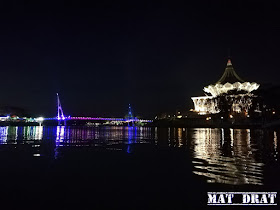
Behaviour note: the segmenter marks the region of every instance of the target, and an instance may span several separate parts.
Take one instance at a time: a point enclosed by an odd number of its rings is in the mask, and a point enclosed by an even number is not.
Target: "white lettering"
[[[250,201],[250,195],[246,194],[242,194],[243,196],[243,203],[249,203]]]
[[[213,194],[208,194],[208,203],[216,203],[216,194],[211,195]]]
[[[259,195],[257,194],[251,194],[251,203],[259,203],[259,197],[258,199]]]
[[[218,200],[218,203],[225,203],[225,199],[223,194],[221,194]]]
[[[276,194],[268,194],[268,197],[270,197],[270,203],[273,204],[274,204],[274,199],[276,196]]]
[[[228,203],[232,203],[232,199],[234,196],[234,194],[226,194],[226,196],[228,199]]]
[[[208,205],[244,205],[242,206],[251,205],[257,205],[261,206],[270,205],[278,205],[275,202],[277,196],[277,192],[208,192]],[[235,195],[235,194],[240,195],[242,195],[242,203],[238,202],[238,199],[234,199]]]
[[[266,195],[267,194],[263,194],[261,198],[260,203],[268,203]]]

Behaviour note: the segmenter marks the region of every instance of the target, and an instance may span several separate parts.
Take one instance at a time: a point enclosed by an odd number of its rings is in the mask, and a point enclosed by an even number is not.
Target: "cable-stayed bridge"
[[[62,106],[60,100],[58,92],[57,95],[57,116],[52,118],[36,118],[39,123],[42,123],[43,121],[54,120],[58,121],[58,125],[62,125],[62,124],[66,125],[66,122],[71,120],[74,121],[105,121],[114,123],[119,124],[127,123],[128,124],[134,125],[134,123],[148,123],[153,121],[151,120],[143,119],[139,119],[133,116],[131,105],[129,104],[127,117],[123,118],[119,118],[101,117],[81,117],[65,116],[63,112]]]

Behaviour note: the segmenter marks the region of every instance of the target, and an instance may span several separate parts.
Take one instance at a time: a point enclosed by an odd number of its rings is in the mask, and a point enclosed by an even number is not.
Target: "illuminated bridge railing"
[[[44,120],[93,120],[110,121],[114,121],[131,122],[131,121],[138,122],[152,122],[152,120],[136,119],[138,118],[134,119],[117,118],[110,118],[94,117],[73,117],[67,116],[69,117],[65,117],[60,119],[56,118],[58,117],[54,118],[44,118]]]
[[[102,118],[88,117],[70,117],[70,120],[98,120],[113,121],[125,121],[125,119],[121,118]]]

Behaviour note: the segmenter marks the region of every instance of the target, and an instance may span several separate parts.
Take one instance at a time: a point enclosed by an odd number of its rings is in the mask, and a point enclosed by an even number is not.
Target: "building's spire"
[[[229,58],[228,57],[227,66],[232,66],[231,59]]]
[[[232,59],[228,58],[227,65],[224,72],[222,76],[217,83],[219,83],[224,84],[228,82],[234,84],[232,83],[239,82],[244,82],[244,80],[239,77],[235,71],[231,62],[231,60]]]

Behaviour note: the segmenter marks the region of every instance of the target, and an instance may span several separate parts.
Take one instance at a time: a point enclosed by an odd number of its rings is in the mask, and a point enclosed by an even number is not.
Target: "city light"
[[[44,119],[43,117],[39,117],[34,120],[39,121],[41,122],[45,120]]]

